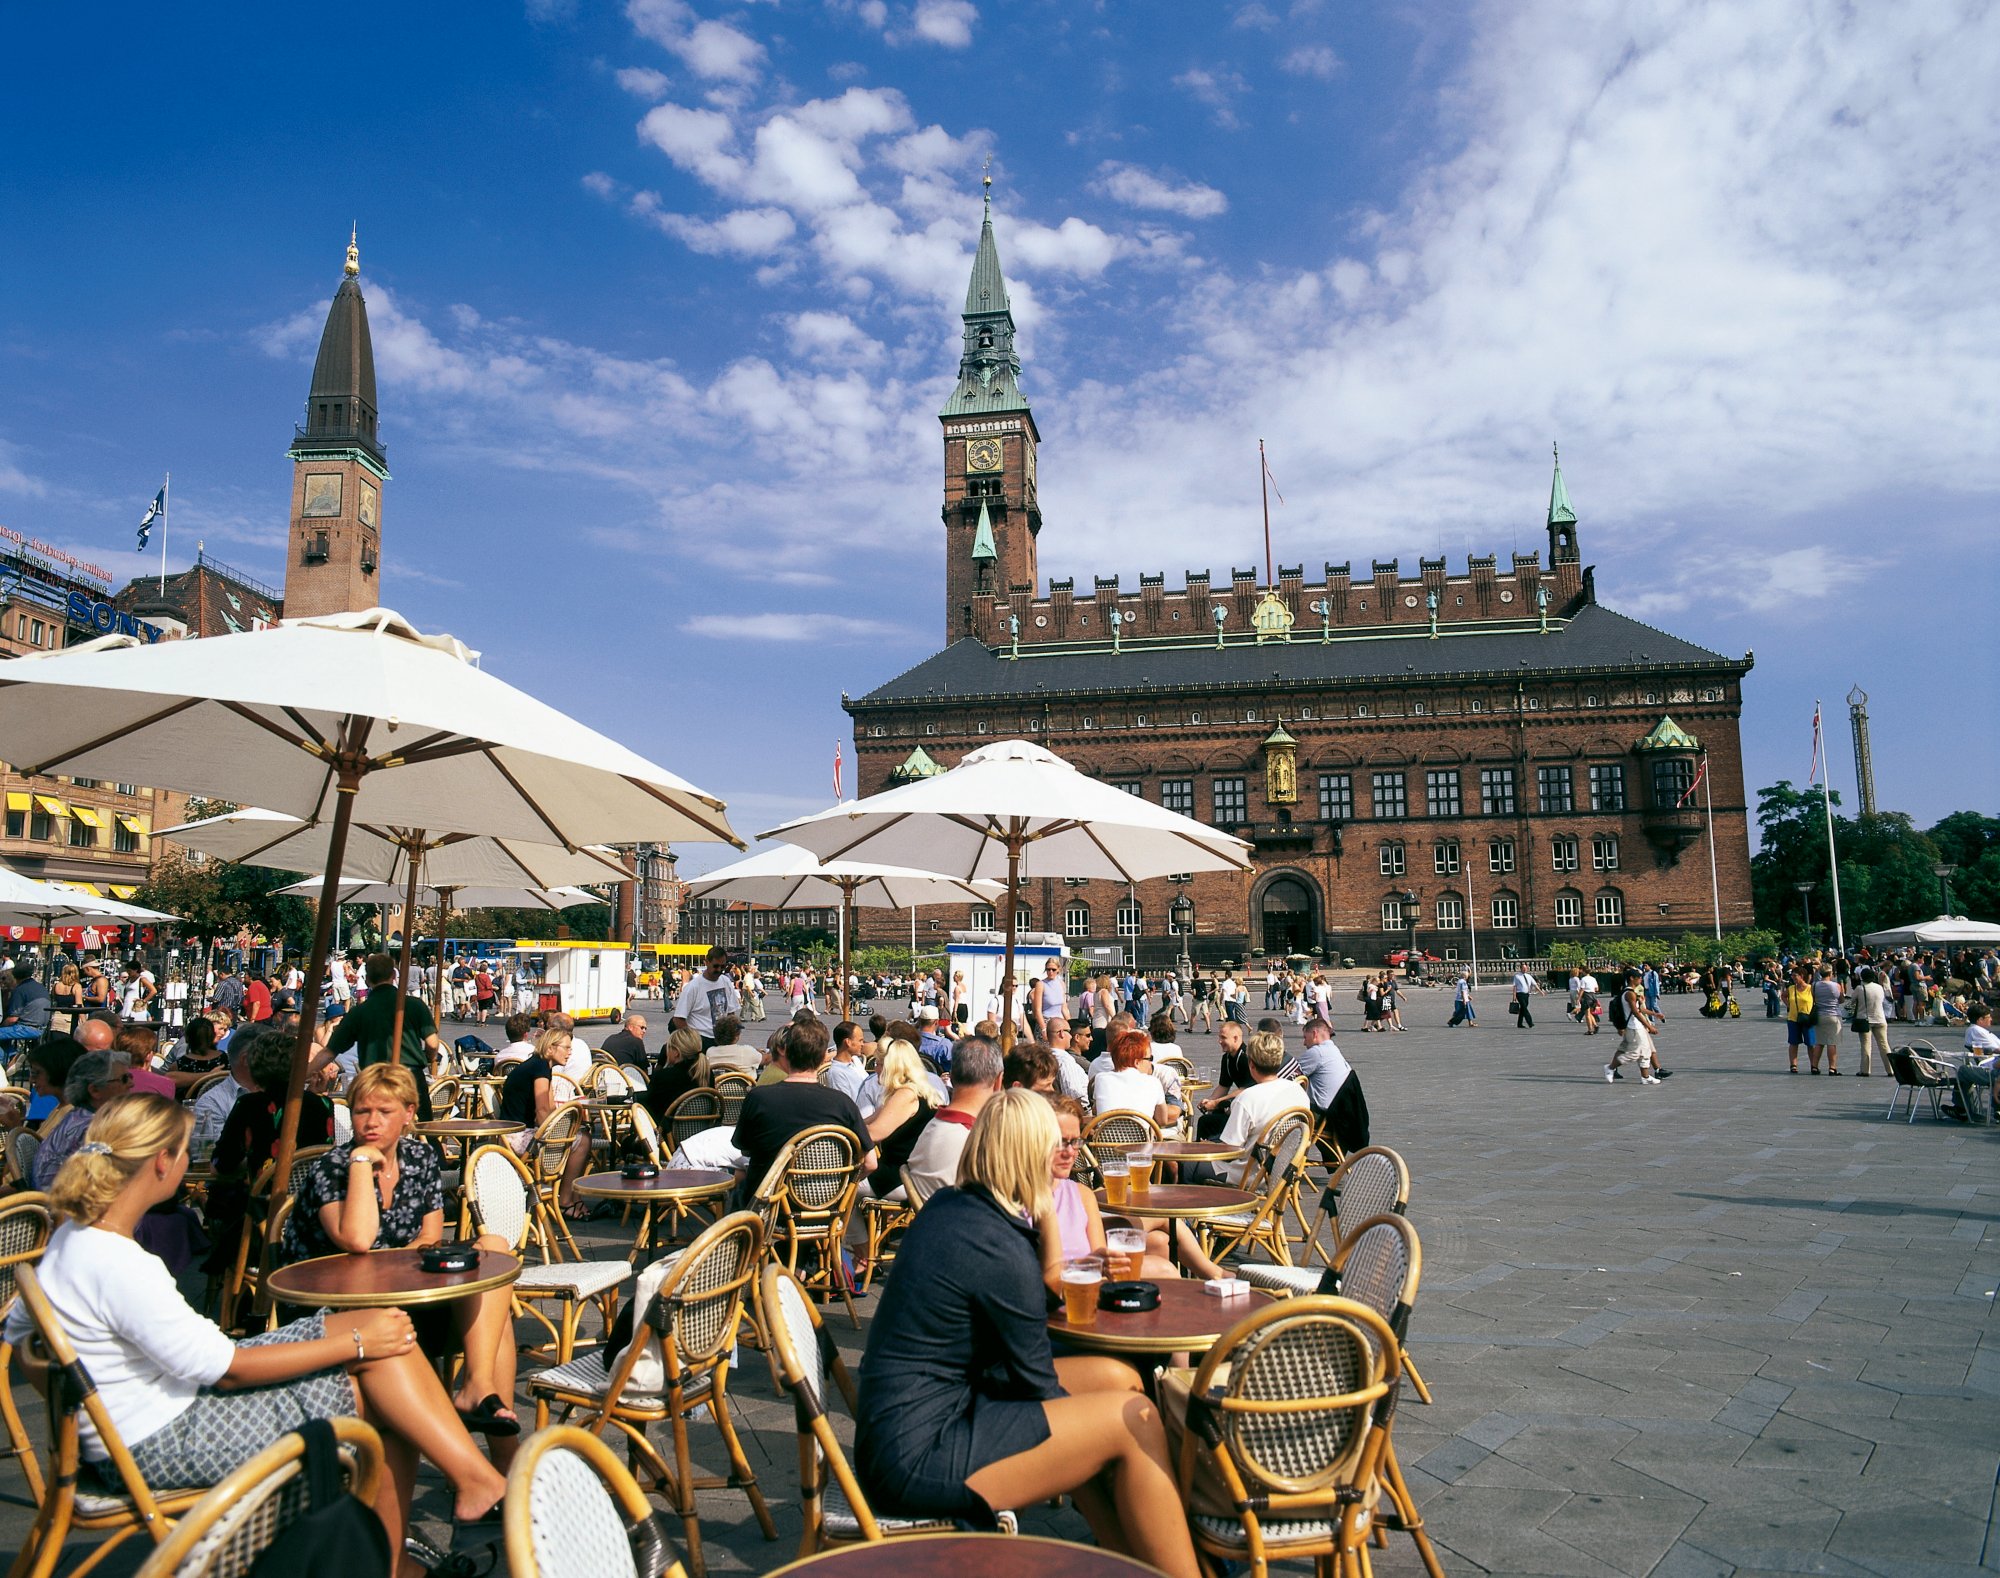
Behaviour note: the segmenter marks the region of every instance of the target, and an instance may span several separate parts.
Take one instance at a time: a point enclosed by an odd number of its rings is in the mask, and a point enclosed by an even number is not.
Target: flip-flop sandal
[[[455,1411],[468,1432],[496,1437],[514,1437],[520,1435],[520,1425],[517,1418],[506,1417],[505,1406],[497,1394],[490,1394],[471,1409],[460,1408]]]

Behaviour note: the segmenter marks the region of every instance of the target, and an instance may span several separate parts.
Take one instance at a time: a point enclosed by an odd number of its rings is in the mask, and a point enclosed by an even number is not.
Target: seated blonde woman
[[[1194,1578],[1198,1571],[1184,1510],[1176,1496],[1162,1422],[1132,1367],[1102,1356],[1052,1356],[1036,1241],[1054,1208],[1050,1184],[1060,1130],[1046,1099],[1027,1090],[996,1093],[982,1108],[964,1147],[957,1184],[933,1195],[906,1233],[870,1330],[860,1380],[854,1467],[878,1512],[959,1519],[975,1527],[993,1528],[996,1509],[1032,1506],[1067,1491],[1104,1548],[1135,1557],[1176,1578]]]
[[[452,1487],[454,1518],[473,1521],[498,1506],[505,1479],[477,1450],[417,1344],[410,1317],[396,1309],[321,1311],[238,1345],[188,1304],[164,1264],[137,1244],[134,1233],[150,1208],[175,1197],[187,1169],[191,1114],[164,1096],[137,1093],[107,1102],[49,1192],[62,1219],[36,1269],[45,1294],[97,1384],[98,1394],[148,1482],[156,1486],[210,1486],[308,1419],[359,1415],[382,1433],[389,1469],[374,1504],[399,1552],[420,1455],[439,1467]],[[4,1332],[17,1345],[28,1335],[27,1311],[17,1303]],[[101,1461],[107,1454],[88,1423],[83,1424],[82,1454]],[[405,1557],[404,1572],[422,1571]]]
[[[437,1153],[413,1133],[419,1096],[413,1074],[399,1065],[373,1064],[358,1073],[348,1094],[353,1138],[320,1157],[299,1188],[282,1244],[285,1261],[379,1249],[420,1247],[444,1242],[442,1173]],[[465,1428],[496,1438],[494,1461],[505,1466],[521,1427],[512,1408],[517,1373],[510,1291],[505,1287],[418,1311],[417,1324],[423,1347],[432,1354],[462,1348],[464,1362],[454,1402]],[[512,1245],[495,1235],[482,1234],[473,1242],[483,1251],[507,1253]]]
[[[901,1197],[901,1170],[936,1111],[937,1095],[915,1046],[906,1040],[892,1039],[880,1046],[877,1076],[882,1093],[880,1102],[866,1121],[869,1136],[877,1145],[877,1166],[865,1185],[878,1197]]]
[[[1044,1282],[1052,1293],[1061,1295],[1061,1274],[1065,1263],[1107,1252],[1106,1223],[1095,1195],[1071,1176],[1081,1152],[1080,1137],[1084,1122],[1083,1105],[1067,1095],[1045,1095],[1056,1116],[1062,1141],[1052,1159],[1052,1211],[1042,1224],[1041,1260]],[[1139,1276],[1151,1279],[1177,1279],[1188,1273],[1207,1279],[1226,1275],[1201,1252],[1185,1223],[1172,1223],[1181,1257],[1180,1266],[1168,1257],[1167,1223],[1156,1221],[1135,1223],[1147,1232],[1147,1245]]]
[[[540,1126],[557,1108],[552,1077],[574,1056],[574,1036],[568,1028],[555,1027],[540,1033],[533,1054],[512,1064],[501,1088],[496,1114],[500,1119],[522,1124],[524,1128],[506,1137],[508,1145],[525,1157]],[[588,1125],[581,1125],[571,1141],[558,1191],[558,1207],[572,1220],[588,1220],[592,1209],[575,1198],[574,1185],[589,1170],[592,1148]]]

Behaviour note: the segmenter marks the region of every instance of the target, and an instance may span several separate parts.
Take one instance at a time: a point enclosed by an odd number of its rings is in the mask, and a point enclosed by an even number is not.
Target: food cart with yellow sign
[[[564,940],[520,940],[502,951],[515,956],[517,972],[537,983],[537,1009],[545,1011],[560,1011],[579,1023],[622,1019],[627,1005],[627,967],[631,946],[624,942]]]

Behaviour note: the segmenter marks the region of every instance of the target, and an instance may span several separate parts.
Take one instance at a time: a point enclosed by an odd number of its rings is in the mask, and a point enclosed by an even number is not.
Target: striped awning
[[[54,817],[66,816],[69,808],[57,797],[36,793],[34,797],[35,802],[44,812]]]
[[[104,825],[102,812],[95,808],[79,805],[72,805],[69,809],[72,817],[83,822],[94,829],[101,829]]]

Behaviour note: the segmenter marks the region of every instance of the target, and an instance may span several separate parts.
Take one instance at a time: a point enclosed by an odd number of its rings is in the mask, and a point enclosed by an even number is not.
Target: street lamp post
[[[1941,904],[1941,914],[1948,917],[1951,912],[1951,907],[1949,881],[1956,870],[1955,864],[1941,862],[1934,865],[1934,872],[1940,881]]]
[[[1795,888],[1801,895],[1804,912],[1804,923],[1810,941],[1813,934],[1810,912],[1810,895],[1815,883],[1801,881],[1794,884]]]
[[[1401,896],[1402,913],[1408,935],[1405,960],[1405,973],[1409,974],[1410,956],[1417,953],[1416,939],[1418,922],[1421,916],[1421,902],[1415,891],[1406,889]]]

